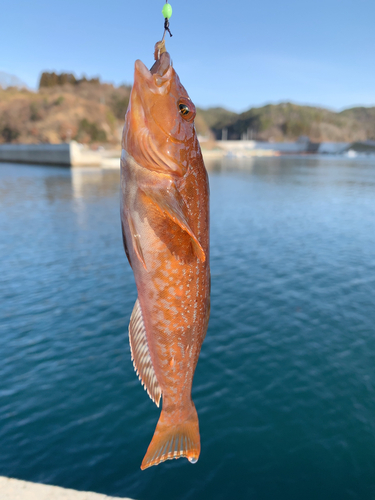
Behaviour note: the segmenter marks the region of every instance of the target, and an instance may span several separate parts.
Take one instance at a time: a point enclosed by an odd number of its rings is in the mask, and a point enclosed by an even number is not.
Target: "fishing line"
[[[169,20],[172,15],[172,8],[170,4],[169,5],[168,0],[166,0],[166,2],[164,6],[163,5],[162,13],[165,19],[164,24],[164,32],[162,40],[162,42],[164,41],[167,30],[171,38],[173,36],[169,28]]]

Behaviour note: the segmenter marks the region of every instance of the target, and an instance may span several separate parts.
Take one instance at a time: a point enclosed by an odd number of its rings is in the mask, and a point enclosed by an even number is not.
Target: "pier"
[[[100,166],[102,162],[102,154],[98,151],[92,151],[87,147],[72,140],[70,143],[54,144],[0,144],[0,162],[8,162],[47,165],[56,165],[69,167],[72,166]]]
[[[55,486],[34,483],[26,481],[0,476],[0,496],[1,500],[130,500],[132,499],[121,497],[110,497],[106,495],[90,492],[86,492],[63,488]]]

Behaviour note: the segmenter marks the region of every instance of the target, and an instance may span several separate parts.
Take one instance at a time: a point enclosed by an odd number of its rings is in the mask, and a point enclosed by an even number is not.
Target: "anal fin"
[[[130,319],[129,328],[129,338],[132,358],[135,370],[151,399],[159,406],[161,395],[161,391],[156,377],[149,350],[141,307],[138,299],[137,299]]]

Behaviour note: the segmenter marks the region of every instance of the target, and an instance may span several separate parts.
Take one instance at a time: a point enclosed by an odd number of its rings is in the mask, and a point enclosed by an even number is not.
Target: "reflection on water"
[[[138,469],[154,430],[160,412],[146,395],[133,371],[127,339],[127,326],[136,295],[134,280],[123,251],[119,217],[119,172],[0,164],[0,381],[0,474],[121,496],[146,499],[296,499],[375,499],[375,230],[375,165],[372,160],[306,157],[295,158],[277,157],[210,161],[212,304],[211,320],[194,379],[193,397],[199,414],[203,453],[195,466],[179,459],[142,472]]]
[[[90,197],[101,196],[112,196],[117,195],[119,188],[120,174],[120,170],[106,170],[79,168],[75,168],[71,170],[72,189],[75,199]]]

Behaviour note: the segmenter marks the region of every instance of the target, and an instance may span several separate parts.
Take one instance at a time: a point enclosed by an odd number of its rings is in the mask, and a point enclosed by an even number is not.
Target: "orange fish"
[[[209,190],[208,179],[194,125],[195,108],[172,65],[162,42],[156,45],[156,62],[150,71],[139,59],[135,64],[134,83],[126,116],[122,140],[121,173],[121,218],[125,251],[134,273],[138,295],[129,323],[129,339],[134,366],[151,399],[158,405],[163,397],[162,411],[152,440],[141,465],[141,470],[169,459],[186,457],[194,464],[200,455],[200,441],[198,417],[191,395],[192,382],[202,344],[206,334],[210,308],[209,229]]]

